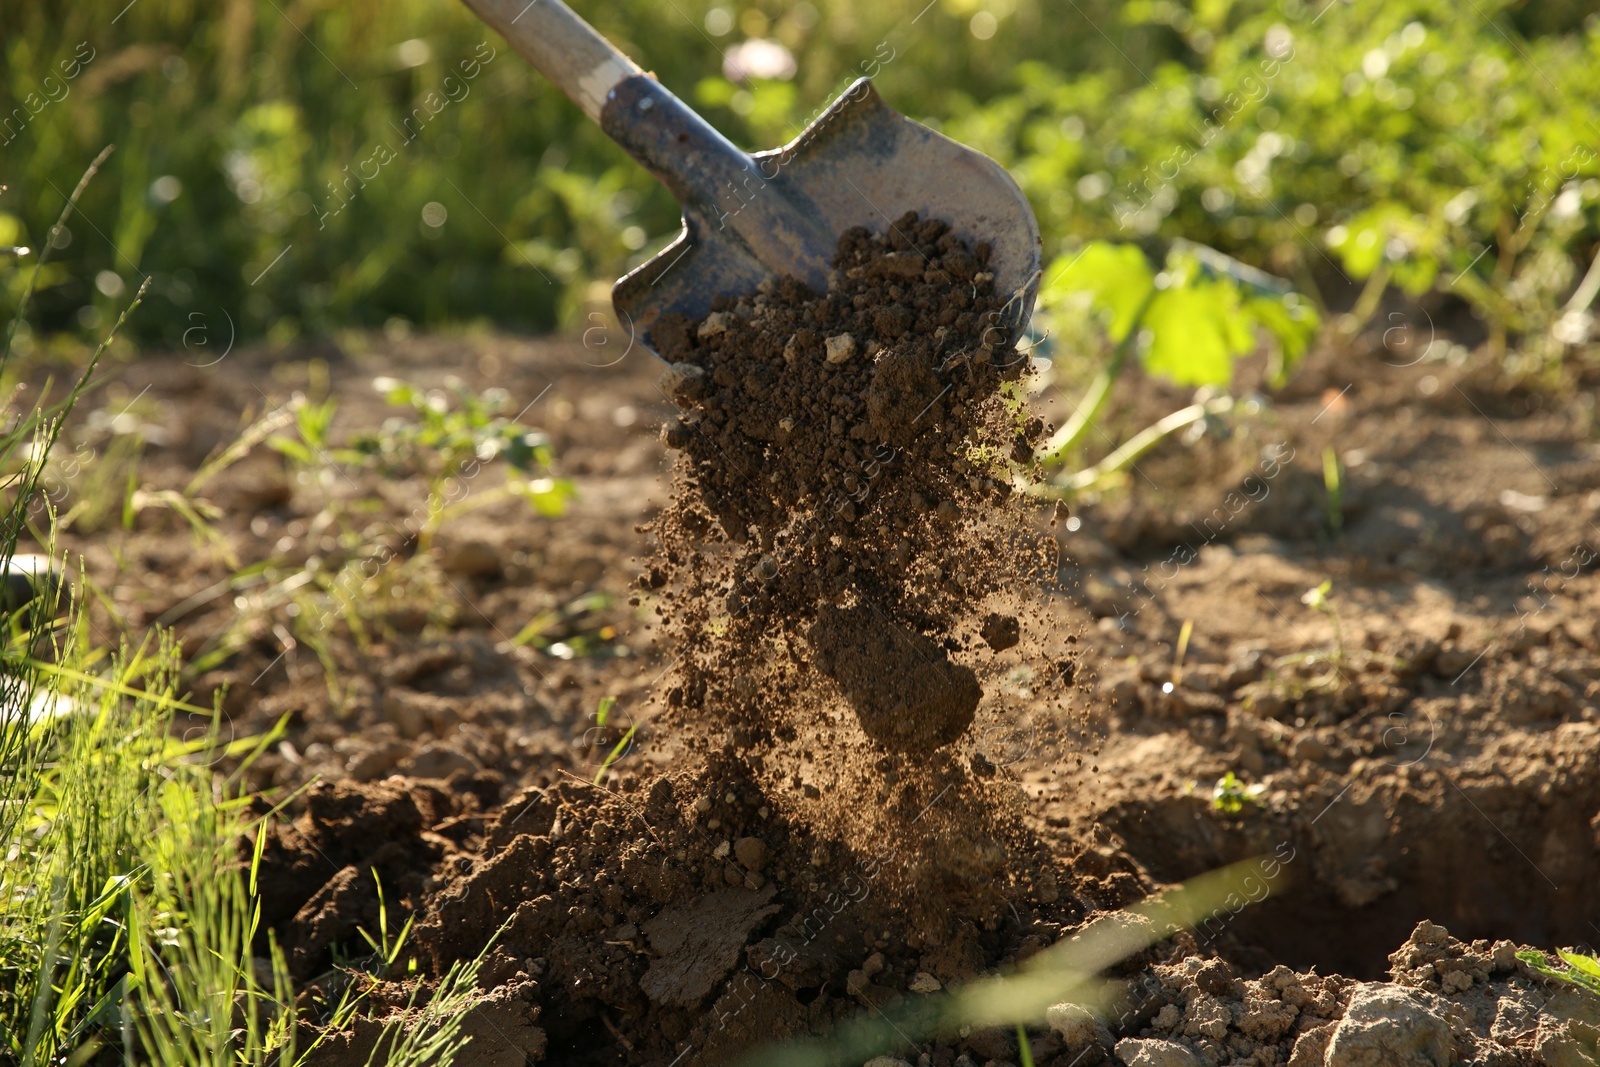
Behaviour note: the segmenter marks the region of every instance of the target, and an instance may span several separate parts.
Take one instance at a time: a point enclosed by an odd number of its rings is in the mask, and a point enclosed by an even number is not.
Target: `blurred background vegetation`
[[[751,149],[784,142],[858,73],[871,72],[892,105],[1002,159],[1035,203],[1050,258],[1087,239],[1192,238],[1291,279],[1314,298],[1345,307],[1390,286],[1479,319],[1491,340],[1587,334],[1587,311],[1570,300],[1594,253],[1600,214],[1600,136],[1592,73],[1600,63],[1600,18],[1584,0],[1309,0],[884,0],[579,2],[576,9],[736,140]],[[87,0],[74,4],[8,0],[0,99],[0,244],[39,245],[85,165],[109,141],[119,148],[59,242],[23,338],[98,333],[147,274],[153,287],[130,332],[146,345],[178,347],[197,328],[218,346],[228,336],[290,338],[350,326],[475,324],[540,331],[572,326],[605,301],[609,281],[672,237],[677,206],[528,65],[453,0]],[[26,273],[0,258],[0,318],[15,309]]]

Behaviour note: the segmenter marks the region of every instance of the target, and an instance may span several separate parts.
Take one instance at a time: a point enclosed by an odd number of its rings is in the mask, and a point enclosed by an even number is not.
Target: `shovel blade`
[[[686,203],[681,233],[664,250],[617,282],[612,297],[619,319],[649,348],[651,327],[665,313],[703,318],[716,296],[749,294],[764,279],[789,273],[820,292],[840,234],[856,225],[883,232],[907,211],[949,222],[954,233],[972,245],[987,241],[996,290],[1011,294],[1004,323],[1013,341],[1029,320],[1039,285],[1042,245],[1033,210],[1011,176],[994,160],[909,119],[888,107],[865,77],[840,96],[788,146],[752,156],[767,184],[751,193],[750,206],[763,213],[780,212],[795,218],[794,233],[810,233],[809,246],[782,258],[768,251],[765,262],[727,223],[726,208],[708,211],[696,203]]]

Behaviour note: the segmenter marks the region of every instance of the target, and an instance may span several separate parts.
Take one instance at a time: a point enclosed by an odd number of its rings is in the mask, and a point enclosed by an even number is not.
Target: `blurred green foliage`
[[[1299,296],[1275,280],[1204,247],[1178,241],[1169,252],[1159,275],[1137,245],[1090,241],[1077,253],[1063,255],[1045,269],[1050,281],[1038,295],[1039,318],[1047,324],[1064,314],[1082,314],[1075,305],[1084,301],[1105,320],[1107,339],[1119,346],[1138,328],[1149,332],[1139,354],[1146,371],[1179,384],[1225,387],[1233,380],[1236,361],[1256,350],[1261,333],[1273,338],[1274,378],[1280,384],[1307,350],[1320,321]]]
[[[1578,0],[1370,3],[1232,0],[937,0],[619,3],[577,9],[737,141],[753,149],[785,141],[854,76],[872,73],[890,103],[1003,160],[1034,201],[1051,258],[1083,240],[1184,236],[1294,280],[1308,291],[1367,280],[1461,297],[1502,336],[1541,330],[1573,288],[1600,234],[1600,141],[1590,75],[1600,56],[1600,19]],[[430,327],[471,321],[537,331],[574,323],[605,300],[607,283],[675,233],[677,206],[533,70],[454,0],[87,1],[69,6],[18,0],[8,5],[0,90],[0,243],[39,245],[78,172],[107,141],[119,145],[102,181],[89,191],[31,316],[35,333],[103,327],[116,300],[148,273],[155,282],[134,331],[148,344],[295,334],[405,320]],[[797,57],[794,80],[728,82],[723,55],[748,37],[778,40]],[[19,273],[0,260],[0,316],[15,305]]]
[[[671,198],[519,57],[455,0],[162,0],[96,0],[65,6],[38,0],[17,0],[7,6],[0,115],[21,114],[8,128],[0,117],[0,181],[12,187],[0,205],[0,243],[39,244],[84,164],[108,141],[119,146],[101,181],[90,191],[33,314],[36,330],[76,329],[104,322],[118,294],[148,272],[156,283],[134,330],[146,342],[207,342],[213,355],[234,331],[244,337],[380,325],[395,316],[426,326],[486,319],[511,328],[542,329],[579,321],[586,301],[604,301],[606,283],[676,233],[677,209]],[[969,0],[942,0],[912,24],[926,0],[865,6],[838,0],[713,8],[707,1],[579,3],[581,14],[752,149],[785,139],[871,59],[891,97],[918,114],[953,107],[953,69],[966,89],[984,97],[1006,84],[1015,54],[1087,65],[1098,53],[1082,20],[1047,16],[1031,2],[1007,15],[994,39],[979,42],[967,28],[978,7]],[[723,53],[748,35],[780,39],[800,58],[797,80],[744,88],[722,80]],[[1156,27],[1124,43],[1146,63],[1175,54],[1173,35]],[[1112,19],[1112,0],[1083,0],[1083,12],[1102,23]]]
[[[1185,58],[1127,75],[1125,68],[1069,73],[1043,62],[1018,66],[1018,90],[1006,99],[970,108],[946,124],[947,132],[1009,161],[1037,208],[1045,234],[1083,238],[1186,237],[1295,280],[1312,291],[1337,291],[1375,278],[1378,289],[1391,282],[1416,298],[1433,292],[1460,298],[1502,339],[1507,331],[1529,334],[1549,326],[1600,237],[1600,112],[1588,87],[1600,52],[1600,19],[1588,5],[1491,0],[1462,7],[1447,0],[1399,0],[1384,5],[1321,0],[1260,4],[1214,0],[1139,0],[1124,8],[1124,20],[1168,25],[1189,45]]]

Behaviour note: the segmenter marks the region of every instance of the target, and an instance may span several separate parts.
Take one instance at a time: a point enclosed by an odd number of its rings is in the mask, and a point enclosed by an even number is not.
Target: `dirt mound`
[[[398,914],[422,908],[432,867],[449,859],[471,835],[485,802],[498,800],[499,776],[461,774],[447,783],[393,779],[362,787],[344,783],[317,784],[308,790],[299,818],[271,829],[262,849],[259,871],[263,926],[282,928],[291,972],[297,979],[308,979],[326,970],[331,947],[359,942],[358,929],[378,929],[380,906],[392,906]],[[258,798],[258,814],[266,815],[271,806]],[[244,858],[247,862],[254,842],[245,842]]]
[[[1361,1067],[1372,1064],[1446,1065],[1452,1063],[1582,1064],[1595,1062],[1600,1049],[1600,999],[1531,970],[1511,941],[1462,943],[1437,924],[1422,922],[1390,959],[1389,981],[1367,982],[1295,971],[1281,964],[1254,980],[1240,980],[1225,962],[1194,956],[1153,967],[1131,984],[1122,1012],[1112,1020],[1120,1040],[1108,1029],[1085,1026],[1064,1012],[1052,1026],[1084,1063],[1114,1059],[1131,1067],[1212,1067],[1226,1063],[1274,1063],[1300,1067]]]
[[[577,1062],[625,1025],[633,1063],[666,1063],[693,1048],[692,1062],[718,1063],[767,1040],[829,1029],[843,1020],[1019,960],[1058,939],[1097,911],[1130,904],[1152,888],[1127,860],[1092,849],[1067,862],[1052,859],[1026,827],[1011,784],[991,766],[936,759],[934,782],[898,775],[881,790],[880,833],[869,837],[839,817],[839,799],[786,788],[770,767],[721,754],[704,765],[643,781],[629,775],[618,792],[566,777],[524,789],[490,812],[450,816],[444,808],[396,810],[397,797],[430,794],[428,785],[399,778],[336,790],[341,830],[312,839],[300,836],[310,820],[303,817],[268,844],[268,869],[278,872],[285,850],[339,849],[344,831],[383,829],[385,850],[407,860],[385,878],[427,890],[412,943],[425,976],[477,955],[504,924],[479,980],[531,1030],[523,1054],[557,1063]],[[362,944],[354,924],[305,923],[293,919],[306,960],[358,955]],[[307,872],[289,892],[280,873],[270,885],[285,898],[338,896],[349,879],[333,854],[322,886]],[[377,1032],[358,1029],[321,1063],[369,1046]],[[376,1005],[404,1005],[409,985],[390,981],[373,997]],[[464,827],[461,849],[440,836]],[[329,970],[320,987],[332,990],[341,976]],[[408,897],[390,904],[409,910],[420,902]]]
[[[673,703],[734,718],[771,718],[775,689],[765,685],[758,710],[729,681],[767,674],[762,663],[786,658],[805,672],[803,647],[855,710],[868,737],[890,749],[922,751],[951,743],[969,726],[982,691],[974,670],[947,659],[963,647],[951,635],[984,598],[1017,584],[1018,547],[1004,536],[1015,461],[1027,459],[1045,426],[1024,416],[1007,386],[1020,378],[1029,360],[1010,343],[1006,294],[995,290],[985,245],[970,250],[939,220],[919,220],[913,212],[877,235],[859,227],[843,234],[827,294],[813,294],[789,278],[765,285],[755,295],[723,301],[702,321],[664,320],[653,334],[671,365],[661,383],[682,413],[663,428],[664,443],[681,452],[676,500],[651,527],[659,548],[641,584],[663,592],[660,609],[684,658]]]

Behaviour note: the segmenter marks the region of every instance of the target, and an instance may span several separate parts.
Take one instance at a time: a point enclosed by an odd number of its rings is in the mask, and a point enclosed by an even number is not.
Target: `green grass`
[[[269,935],[263,957],[257,876],[269,815],[254,817],[242,783],[250,764],[280,733],[223,741],[220,713],[179,698],[184,665],[173,636],[157,627],[138,643],[105,634],[89,615],[95,592],[81,581],[39,590],[32,601],[0,618],[0,1062],[5,1067],[102,1062],[106,1058],[171,1067],[299,1064],[312,1049],[297,1048],[295,993],[282,955]],[[0,433],[0,470],[5,490],[0,569],[8,569],[24,529],[49,549],[61,520],[41,483],[66,417],[89,390],[112,329],[63,398],[11,418]],[[480,958],[445,975],[428,1003],[387,1024],[378,1045],[391,1065],[449,1064],[467,1041],[459,1031],[473,1004]],[[336,1026],[348,1022],[401,956],[411,923],[392,933],[383,907],[372,959],[345,969],[349,979],[332,1016]],[[179,740],[172,727],[176,712],[211,716],[211,730],[199,739]],[[0,387],[14,396],[17,379],[9,337],[0,357]],[[104,153],[69,198],[60,220],[68,220]],[[142,288],[117,319],[119,329],[142,295]],[[241,856],[242,843],[254,837],[256,851]],[[48,267],[49,243],[33,275]],[[226,449],[208,472],[231,461]]]

